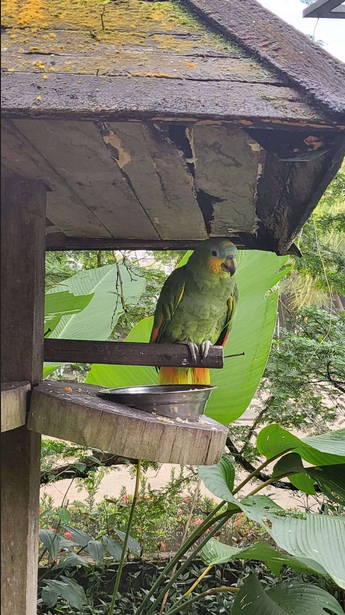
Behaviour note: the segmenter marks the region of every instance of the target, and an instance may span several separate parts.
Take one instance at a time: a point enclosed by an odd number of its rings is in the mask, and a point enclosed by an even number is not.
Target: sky
[[[315,18],[302,18],[303,10],[307,5],[298,0],[258,0],[261,4],[272,12],[276,14],[297,29],[307,34],[313,34],[314,29],[317,21]],[[315,32],[315,39],[321,39],[324,43],[324,49],[344,62],[345,62],[345,19],[333,19],[321,18],[318,22]]]

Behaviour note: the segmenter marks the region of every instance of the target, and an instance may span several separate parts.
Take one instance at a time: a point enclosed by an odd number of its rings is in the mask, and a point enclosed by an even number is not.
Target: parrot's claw
[[[201,345],[200,347],[200,351],[201,359],[204,360],[206,359],[209,353],[210,348],[212,345],[213,344],[209,341],[211,340],[204,340]]]
[[[199,348],[198,350],[198,345],[190,341],[186,341],[188,342],[185,342],[188,347],[193,363],[197,363],[198,354]]]

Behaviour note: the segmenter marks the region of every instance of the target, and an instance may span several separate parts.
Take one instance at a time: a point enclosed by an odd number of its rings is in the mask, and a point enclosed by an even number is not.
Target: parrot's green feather
[[[175,270],[166,281],[163,287],[157,304],[151,340],[160,343],[171,343],[191,341],[199,345],[206,340],[210,340],[212,344],[222,344],[231,326],[238,299],[238,291],[234,277],[223,271],[216,274],[209,269],[209,257],[216,251],[210,251],[212,247],[225,245],[224,250],[229,251],[229,244],[234,250],[232,258],[235,258],[236,248],[229,242],[221,242],[221,240],[210,240],[205,242],[194,253],[186,265]],[[212,257],[215,262],[221,261],[222,253],[219,249],[219,258]]]

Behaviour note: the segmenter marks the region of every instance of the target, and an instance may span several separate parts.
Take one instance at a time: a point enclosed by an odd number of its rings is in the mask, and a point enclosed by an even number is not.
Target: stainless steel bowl
[[[141,386],[125,387],[110,389],[106,389],[99,391],[98,395],[103,398],[141,410],[172,419],[188,420],[188,422],[198,422],[200,417],[204,412],[208,400],[211,393],[216,387],[205,385],[151,385],[149,386]]]

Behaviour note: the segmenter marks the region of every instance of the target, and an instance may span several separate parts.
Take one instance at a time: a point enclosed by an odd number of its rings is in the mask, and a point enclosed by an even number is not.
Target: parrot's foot
[[[191,357],[192,361],[196,364],[197,362],[199,351],[198,345],[190,341],[186,341],[188,342],[184,342],[188,347]]]
[[[212,345],[213,344],[209,341],[211,340],[204,340],[200,346],[200,351],[201,359],[204,360],[207,358],[210,348]]]

